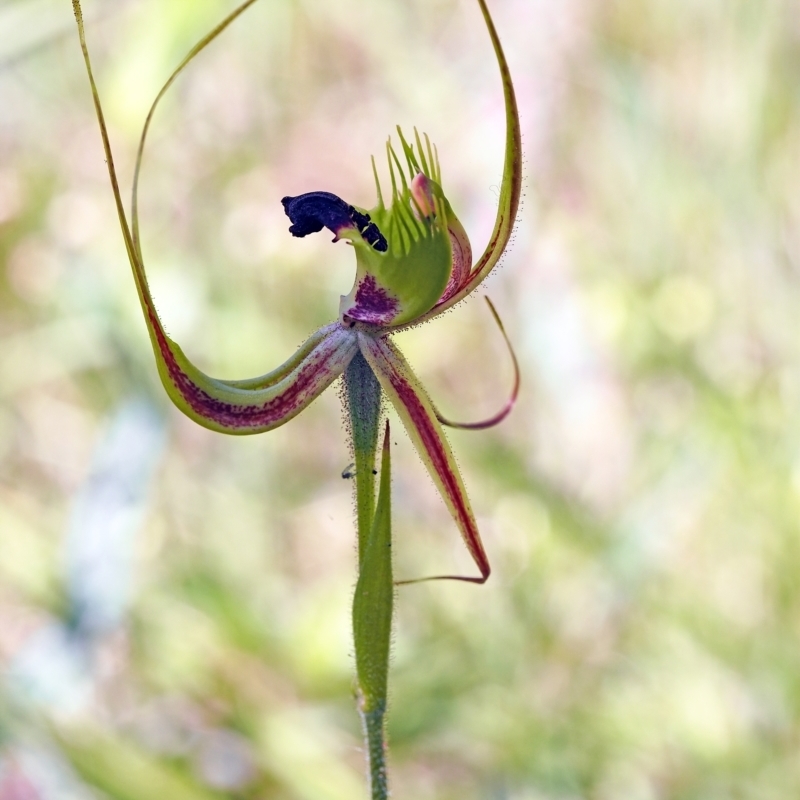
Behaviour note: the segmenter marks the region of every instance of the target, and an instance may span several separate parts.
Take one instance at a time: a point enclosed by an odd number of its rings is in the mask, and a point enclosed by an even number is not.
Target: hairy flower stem
[[[365,736],[371,795],[372,800],[386,800],[388,796],[386,761],[385,718],[394,591],[391,548],[391,526],[389,426],[387,421],[383,443],[378,496],[375,495],[375,470],[381,402],[381,388],[364,358],[358,353],[345,372],[345,399],[348,409],[354,452],[358,539],[358,578],[353,599],[353,623],[357,680],[357,699]]]
[[[380,385],[371,369],[362,355],[358,353],[351,361],[344,374],[345,388],[344,398],[347,405],[354,456],[359,568],[363,560],[365,548],[371,530],[375,512],[375,468],[382,395]]]

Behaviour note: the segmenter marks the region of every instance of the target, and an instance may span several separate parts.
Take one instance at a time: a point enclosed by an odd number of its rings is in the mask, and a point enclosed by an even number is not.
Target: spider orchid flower
[[[390,143],[386,145],[392,193],[385,202],[373,161],[378,197],[377,205],[370,209],[359,208],[324,190],[282,199],[293,236],[302,237],[326,229],[353,245],[357,268],[354,289],[341,299],[338,319],[314,332],[290,359],[270,373],[247,380],[213,379],[196,367],[165,331],[149,289],[138,234],[137,193],[139,169],[148,128],[158,102],[185,65],[255,0],[244,3],[192,49],[156,98],[142,133],[134,178],[132,215],[130,225],[123,207],[107,131],[86,47],[78,0],[73,1],[125,245],[162,382],[173,403],[190,418],[212,430],[235,435],[262,433],[290,421],[344,373],[353,360],[362,357],[396,410],[457,525],[481,576],[442,576],[483,584],[490,574],[490,567],[463,482],[441,424],[454,424],[440,416],[413,371],[390,337],[394,333],[433,319],[475,291],[499,261],[509,241],[519,204],[521,177],[520,129],[514,92],[506,60],[485,0],[478,0],[501,72],[506,118],[505,157],[498,212],[489,245],[473,265],[469,239],[444,193],[438,155],[426,136],[409,144],[398,127],[403,163]],[[512,396],[502,411],[489,420],[460,427],[486,427],[503,419],[511,409],[520,382],[515,359],[516,378]]]

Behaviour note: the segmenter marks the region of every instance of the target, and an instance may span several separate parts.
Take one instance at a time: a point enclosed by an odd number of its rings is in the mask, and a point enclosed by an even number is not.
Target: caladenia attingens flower
[[[246,380],[215,380],[198,369],[164,330],[148,286],[138,234],[137,193],[139,170],[148,128],[158,102],[184,67],[255,0],[250,0],[240,6],[191,50],[156,98],[142,134],[136,166],[132,218],[129,226],[120,195],[111,150],[85,44],[79,2],[74,3],[124,240],[163,385],[177,407],[201,425],[226,434],[252,434],[271,430],[291,420],[343,373],[354,358],[363,357],[399,415],[449,509],[480,572],[480,577],[463,579],[483,583],[491,571],[459,471],[441,427],[442,419],[390,336],[398,331],[433,319],[472,293],[492,271],[508,244],[518,208],[521,180],[520,130],[515,97],[505,56],[484,0],[478,0],[500,68],[505,104],[506,126],[505,157],[496,222],[486,250],[473,265],[470,242],[443,191],[438,154],[426,136],[409,144],[398,129],[401,158],[390,143],[386,145],[392,193],[385,199],[373,158],[378,206],[368,210],[353,206],[329,192],[320,191],[282,199],[292,235],[300,237],[326,229],[353,245],[358,270],[352,291],[341,299],[338,320],[314,332],[291,358],[269,374]],[[502,412],[484,423],[465,427],[485,427],[501,420],[512,407],[518,385],[518,374],[512,396]]]
[[[505,407],[492,418],[476,423],[454,423],[439,414],[390,335],[435,318],[475,291],[499,261],[508,244],[517,213],[521,182],[520,127],[512,82],[501,44],[484,0],[477,0],[500,70],[506,121],[505,154],[498,209],[491,239],[474,265],[469,239],[445,195],[438,154],[427,137],[415,132],[410,143],[398,128],[398,147],[386,144],[390,190],[384,195],[373,158],[378,205],[365,210],[326,191],[317,191],[281,199],[293,236],[303,237],[326,229],[352,246],[356,257],[356,280],[349,294],[341,298],[338,319],[314,332],[293,356],[271,373],[247,380],[218,380],[200,371],[164,330],[148,286],[138,231],[138,182],[146,138],[155,109],[174,80],[196,56],[256,0],[246,0],[192,48],[158,94],[145,121],[136,159],[130,224],[124,209],[105,122],[90,63],[79,0],[72,0],[122,233],[162,383],[175,405],[192,419],[211,430],[238,435],[264,432],[280,426],[296,416],[340,376],[344,376],[344,395],[351,425],[357,507],[359,573],[353,612],[359,703],[366,730],[373,798],[386,797],[383,730],[393,596],[388,423],[384,437],[377,498],[374,490],[382,394],[392,403],[456,522],[480,574],[472,577],[445,575],[436,577],[484,583],[491,570],[455,459],[441,427],[484,428],[502,421],[512,408],[520,385],[517,364],[509,345],[515,373],[514,387]],[[503,327],[491,303],[490,308],[508,345]]]

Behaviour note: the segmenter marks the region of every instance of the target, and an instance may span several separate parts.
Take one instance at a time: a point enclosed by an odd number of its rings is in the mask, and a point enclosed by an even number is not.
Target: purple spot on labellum
[[[399,302],[388,293],[383,287],[379,286],[372,275],[366,275],[359,285],[355,297],[355,305],[346,312],[347,316],[361,322],[378,325],[389,324],[396,315],[399,309]]]

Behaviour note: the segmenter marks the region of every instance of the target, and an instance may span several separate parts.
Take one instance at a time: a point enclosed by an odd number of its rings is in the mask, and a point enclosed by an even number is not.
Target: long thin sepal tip
[[[500,411],[487,419],[472,423],[456,422],[442,415],[437,408],[436,415],[440,423],[446,426],[458,429],[471,430],[484,430],[499,424],[508,416],[514,407],[518,398],[520,388],[521,378],[519,363],[512,345],[507,333],[496,309],[489,297],[484,297],[506,344],[512,363],[514,378],[512,390],[508,399]]]

